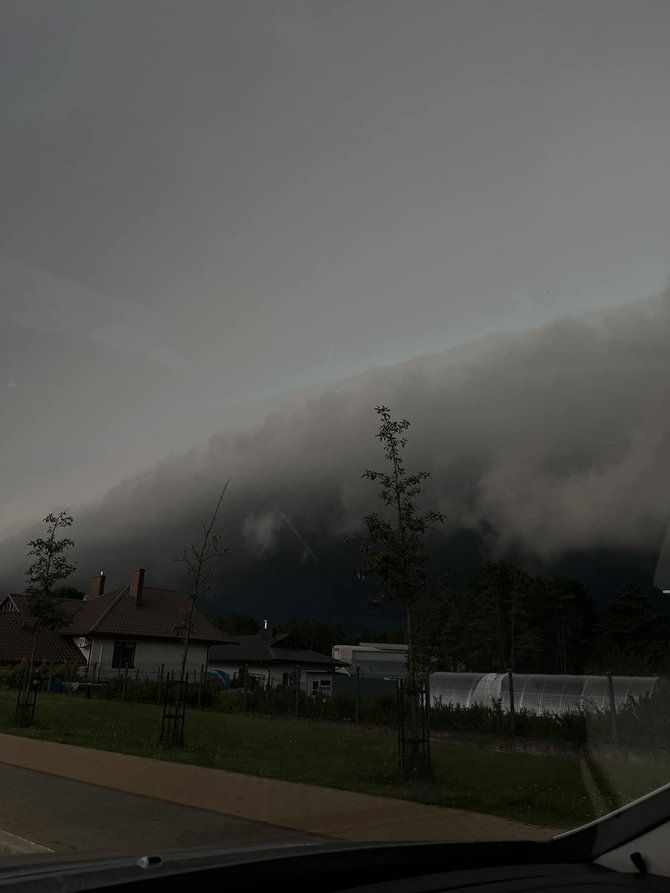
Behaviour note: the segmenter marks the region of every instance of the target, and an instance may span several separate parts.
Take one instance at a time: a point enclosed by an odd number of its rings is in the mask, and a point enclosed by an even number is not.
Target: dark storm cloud
[[[280,402],[262,422],[245,430],[224,430],[200,449],[167,459],[116,486],[101,501],[75,509],[77,552],[83,577],[104,568],[116,582],[123,582],[132,566],[147,566],[154,580],[176,582],[180,569],[171,561],[213,507],[220,483],[231,478],[222,513],[223,539],[234,548],[221,570],[222,586],[239,608],[269,609],[273,604],[308,610],[337,603],[337,589],[349,582],[356,560],[354,547],[341,548],[344,537],[359,530],[364,512],[377,509],[374,485],[360,478],[364,468],[383,465],[374,406],[383,402],[411,421],[407,465],[432,472],[425,500],[447,514],[444,537],[467,530],[483,537],[487,554],[522,553],[539,562],[555,562],[567,554],[602,549],[654,551],[661,542],[668,516],[670,424],[667,411],[670,383],[667,342],[670,329],[669,293],[616,311],[560,321],[533,332],[495,337],[389,368],[380,368],[330,386],[308,400]],[[20,539],[5,545],[3,567],[19,569]]]
[[[3,112],[0,206],[0,537],[9,536],[51,504],[96,499],[118,480],[232,425],[232,408],[461,344],[488,333],[535,327],[584,309],[612,307],[661,289],[668,273],[670,218],[670,78],[667,46],[670,4],[653,0],[358,0],[344,3],[331,0],[112,0],[106,3],[5,0],[0,6],[0,102]],[[507,464],[488,466],[486,454],[453,458],[451,429],[444,449],[463,470],[448,483],[455,515],[476,525],[479,515],[493,513],[509,532],[553,542],[515,487],[516,443]],[[335,503],[344,518],[353,495],[342,491],[360,457],[346,446],[354,430],[361,439],[373,423],[369,403],[396,395],[390,386],[366,394],[338,445],[351,464],[337,464]],[[259,505],[246,529],[259,525],[270,540],[285,536],[311,562],[299,514]],[[440,400],[474,429],[482,426],[450,384]],[[414,418],[419,442],[432,443],[439,430],[432,412]],[[483,461],[490,472],[475,494],[467,490]],[[521,499],[510,527],[506,517],[507,490]],[[223,465],[241,459],[221,440]],[[482,383],[484,405],[493,386]]]

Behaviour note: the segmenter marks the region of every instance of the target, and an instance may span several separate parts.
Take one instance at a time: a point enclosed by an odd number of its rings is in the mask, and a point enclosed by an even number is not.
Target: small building
[[[211,647],[209,666],[226,675],[233,683],[243,677],[246,672],[251,683],[263,688],[286,686],[294,687],[298,675],[300,687],[306,694],[331,696],[334,676],[342,662],[329,656],[303,647],[302,643],[293,638],[289,633],[278,634],[266,629],[258,635],[237,636],[237,644]]]
[[[347,675],[395,680],[405,678],[407,673],[407,667],[408,645],[402,644],[360,642],[359,645],[332,645],[332,657],[344,663],[345,667],[341,672]]]

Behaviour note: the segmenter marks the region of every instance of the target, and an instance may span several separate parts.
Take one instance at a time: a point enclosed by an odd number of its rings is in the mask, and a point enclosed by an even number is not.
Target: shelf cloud
[[[225,427],[199,449],[168,458],[115,486],[98,502],[74,507],[78,563],[82,577],[102,566],[124,579],[132,566],[147,566],[156,581],[173,583],[179,572],[172,559],[197,534],[199,520],[208,518],[223,480],[232,480],[221,513],[222,538],[233,549],[220,573],[238,593],[243,581],[251,602],[262,602],[270,568],[290,568],[295,604],[319,597],[311,590],[316,579],[338,581],[355,565],[355,549],[342,550],[343,538],[360,530],[364,513],[380,509],[374,485],[361,477],[365,469],[384,467],[374,407],[383,403],[411,422],[406,456],[408,468],[430,471],[423,504],[445,512],[442,539],[467,530],[481,539],[486,555],[520,554],[549,565],[570,554],[602,549],[658,551],[668,522],[670,421],[667,410],[670,386],[667,344],[670,331],[670,290],[661,295],[616,310],[562,320],[531,332],[488,337],[464,346],[336,382],[308,398],[281,401],[259,424],[237,429]],[[3,544],[3,565],[18,586],[20,548],[32,531]]]

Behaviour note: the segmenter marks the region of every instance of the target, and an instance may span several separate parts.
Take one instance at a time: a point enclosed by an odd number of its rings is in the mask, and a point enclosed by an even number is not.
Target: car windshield
[[[131,854],[340,841],[542,840],[583,825],[670,782],[670,580],[669,487],[670,3],[643,0],[3,0],[0,10],[2,244],[0,248],[0,857]]]

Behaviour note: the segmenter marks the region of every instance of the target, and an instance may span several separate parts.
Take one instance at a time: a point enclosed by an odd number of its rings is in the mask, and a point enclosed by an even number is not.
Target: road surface
[[[110,853],[121,855],[145,855],[177,849],[205,848],[315,842],[326,839],[308,833],[114,790],[0,763],[0,829],[59,853]]]

